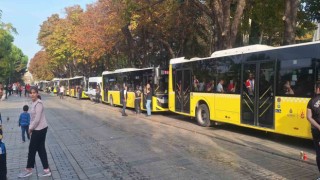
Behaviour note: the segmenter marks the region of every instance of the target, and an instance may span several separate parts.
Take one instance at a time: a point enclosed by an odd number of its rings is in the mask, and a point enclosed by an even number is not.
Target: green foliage
[[[263,0],[235,0],[231,1],[211,0],[192,1],[182,0],[111,0],[98,0],[98,2],[88,5],[86,12],[78,6],[65,8],[66,16],[62,18],[55,14],[48,18],[41,26],[38,38],[39,43],[47,54],[46,67],[55,76],[61,76],[70,77],[76,75],[96,76],[102,71],[126,67],[144,67],[162,65],[167,66],[171,58],[183,56],[188,58],[209,56],[215,50],[251,44],[264,44],[278,46],[284,41],[284,33],[287,28],[284,23],[285,1]],[[294,21],[297,25],[295,34],[297,38],[311,35],[315,27],[314,20],[319,20],[319,0],[302,0],[298,12],[298,16]]]
[[[14,39],[11,33],[16,33],[16,30],[10,23],[8,24],[1,22],[1,15],[2,11],[0,11],[0,82],[9,82],[20,81],[26,70],[28,59],[19,48],[14,45],[13,42]]]

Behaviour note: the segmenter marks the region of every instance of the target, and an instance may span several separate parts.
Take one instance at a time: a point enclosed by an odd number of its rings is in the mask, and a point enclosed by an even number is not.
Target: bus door
[[[274,100],[275,68],[275,61],[263,61],[259,62],[247,63],[243,65],[243,71],[242,80],[243,84],[242,86],[241,113],[241,123],[246,124],[257,126],[261,127],[274,128]]]
[[[184,70],[178,70],[176,71],[175,90],[175,109],[177,112],[190,113],[190,93],[192,84],[191,75],[191,70],[187,69],[182,69]]]

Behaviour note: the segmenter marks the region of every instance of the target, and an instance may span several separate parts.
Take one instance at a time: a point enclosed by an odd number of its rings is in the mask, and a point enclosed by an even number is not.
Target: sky
[[[19,35],[14,35],[15,39],[14,44],[22,50],[24,54],[28,56],[29,60],[42,48],[37,44],[37,39],[38,33],[40,29],[40,25],[50,16],[55,13],[61,14],[60,18],[64,16],[64,8],[78,4],[85,10],[86,4],[90,4],[97,1],[95,0],[0,0],[0,8],[2,11],[2,22],[8,23],[12,23],[17,30]]]

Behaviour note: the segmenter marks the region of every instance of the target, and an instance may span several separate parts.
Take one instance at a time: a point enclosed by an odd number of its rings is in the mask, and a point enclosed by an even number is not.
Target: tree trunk
[[[284,21],[284,27],[285,27],[284,31],[283,44],[285,45],[294,44],[295,42],[295,38],[296,22],[299,0],[285,0],[285,10],[283,19]]]
[[[230,40],[229,47],[227,48],[231,48],[235,44],[238,31],[240,22],[241,20],[241,18],[243,14],[244,9],[246,5],[246,0],[238,0],[237,8],[233,19],[234,19],[231,26]]]
[[[173,50],[168,42],[164,40],[160,39],[160,41],[168,51],[169,53],[169,57],[170,59],[175,58],[175,55]]]
[[[234,46],[239,28],[240,21],[243,14],[243,11],[246,5],[246,0],[237,0],[236,3],[237,1],[236,11],[233,17],[233,21],[231,23],[231,5],[232,1],[230,0],[214,0],[212,3],[212,7],[214,14],[214,18],[213,22],[215,22],[216,26],[217,27],[216,32],[218,32],[218,37],[219,41],[218,50],[231,48]]]
[[[134,61],[135,57],[134,59],[134,46],[133,48],[134,44],[134,40],[131,33],[129,29],[129,24],[128,24],[121,29],[127,41],[128,45],[128,49],[129,55],[128,53],[129,59],[127,60],[132,61],[130,60]]]

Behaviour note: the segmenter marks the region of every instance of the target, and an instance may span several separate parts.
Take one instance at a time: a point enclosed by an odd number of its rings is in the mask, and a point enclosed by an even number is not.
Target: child
[[[30,140],[29,132],[27,131],[29,131],[30,119],[30,114],[28,113],[29,107],[26,105],[23,106],[23,111],[25,112],[21,113],[19,120],[19,128],[21,125],[22,137],[22,141],[24,144],[25,140],[25,133],[27,134],[27,138]]]

